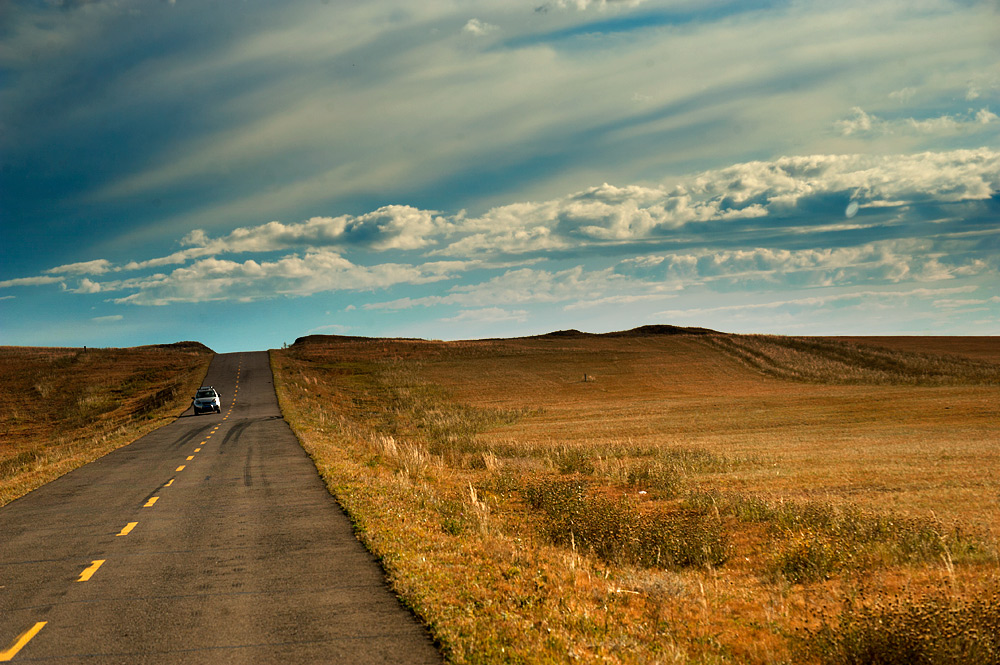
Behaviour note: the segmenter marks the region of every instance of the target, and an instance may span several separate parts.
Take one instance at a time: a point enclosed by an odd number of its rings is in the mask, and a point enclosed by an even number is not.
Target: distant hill
[[[148,345],[135,348],[166,349],[198,353],[215,354],[213,350],[200,342],[194,341],[183,341],[167,344],[160,344]]]

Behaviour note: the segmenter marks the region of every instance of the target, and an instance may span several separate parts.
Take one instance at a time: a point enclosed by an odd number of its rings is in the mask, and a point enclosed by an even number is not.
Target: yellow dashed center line
[[[125,526],[117,536],[123,536],[127,535],[134,529],[138,522],[130,522]]]
[[[188,456],[186,459],[186,461],[190,461],[193,460],[193,456]]]
[[[164,488],[169,487],[173,484],[174,480],[172,477],[164,486]]]
[[[36,636],[47,623],[43,621],[37,623],[31,628],[20,635],[9,648],[0,653],[0,662],[5,662],[9,661],[35,636]]]
[[[94,560],[91,565],[82,571],[77,582],[84,582],[89,581],[92,577],[105,561],[106,560]]]
[[[150,498],[144,506],[143,505],[144,508],[153,506],[157,501],[159,497],[154,497]]]
[[[199,447],[194,450],[195,453],[200,452],[201,448]]]
[[[183,470],[185,467],[185,465],[180,465],[180,466],[176,468],[176,472],[178,472],[183,471]]]

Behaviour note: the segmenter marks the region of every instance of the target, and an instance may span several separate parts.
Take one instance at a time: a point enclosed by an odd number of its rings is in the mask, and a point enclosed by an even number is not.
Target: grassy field
[[[527,339],[456,342],[313,337],[271,354],[282,409],[369,548],[381,558],[397,591],[427,623],[451,662],[940,663],[1000,663],[999,477],[1000,343],[995,339],[798,339],[756,336],[637,334],[589,336],[571,332]]]
[[[119,349],[0,347],[0,438],[0,506],[65,473],[130,442],[177,416],[190,404],[191,398],[208,368],[213,352],[199,343],[180,344]]]

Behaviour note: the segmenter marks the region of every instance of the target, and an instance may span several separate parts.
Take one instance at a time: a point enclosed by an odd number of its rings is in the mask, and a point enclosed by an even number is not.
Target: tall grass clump
[[[795,640],[795,649],[799,660],[827,665],[1000,665],[1000,594],[994,594],[970,600],[948,598],[942,595],[934,595],[922,598],[893,598],[866,602],[864,598],[848,600],[836,621],[823,620],[819,627],[800,631]]]
[[[542,515],[541,530],[553,543],[587,552],[608,563],[668,568],[677,568],[721,565],[729,556],[728,540],[718,520],[703,512],[693,511],[641,510],[637,503],[625,497],[617,498],[587,494],[587,483],[578,479],[541,481],[521,488],[527,505]]]
[[[769,502],[757,496],[703,492],[690,494],[685,501],[692,507],[703,510],[712,507],[743,522],[762,524],[780,544],[769,570],[795,584],[829,578],[839,571],[910,563],[947,561],[968,562],[996,556],[985,540],[957,525],[948,527],[939,521],[867,512],[853,506],[839,506],[818,502]]]

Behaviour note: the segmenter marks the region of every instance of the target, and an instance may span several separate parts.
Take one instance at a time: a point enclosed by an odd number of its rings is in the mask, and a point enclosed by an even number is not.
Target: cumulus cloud
[[[93,281],[88,278],[83,278],[79,283],[78,288],[73,290],[74,293],[83,293],[88,294],[99,293],[102,289],[101,284]]]
[[[65,290],[77,293],[130,291],[117,301],[147,305],[229,299],[244,300],[342,290],[371,290],[450,279],[473,270],[506,271],[488,280],[454,287],[448,293],[372,305],[386,309],[442,304],[470,308],[531,302],[562,302],[579,309],[592,301],[612,305],[662,297],[672,289],[701,284],[725,289],[747,284],[816,287],[874,282],[933,281],[979,276],[996,267],[970,248],[974,241],[945,246],[936,240],[898,240],[805,249],[781,248],[782,244],[802,246],[809,234],[852,234],[861,239],[878,215],[893,216],[894,233],[905,236],[907,219],[926,224],[920,205],[938,212],[951,204],[958,220],[970,210],[980,215],[1000,189],[1000,152],[983,148],[907,155],[811,155],[743,163],[704,172],[659,185],[599,185],[559,198],[498,206],[477,215],[444,213],[403,205],[385,206],[363,215],[317,216],[301,222],[275,222],[238,228],[217,237],[198,229],[183,236],[180,249],[164,256],[116,265],[105,259],[60,265],[38,276],[0,281],[0,287],[62,283]],[[599,270],[535,270],[524,267],[554,255],[580,257],[608,247],[633,257]],[[650,243],[680,242],[702,248],[656,255],[647,251]],[[388,252],[392,259],[365,266],[345,258],[356,250],[369,257]],[[172,272],[117,280],[99,278],[126,272],[143,272],[178,265]],[[740,232],[741,249],[715,249],[721,245],[732,246],[727,229],[730,223]],[[83,276],[74,288],[66,287],[66,276]],[[942,239],[956,226],[942,223]],[[236,254],[251,254],[250,260],[229,260]],[[845,206],[856,219],[844,223]],[[823,201],[819,214],[807,207]]]
[[[886,156],[848,155],[813,155],[744,163],[682,179],[674,185],[617,187],[606,183],[560,199],[495,207],[481,216],[457,220],[452,226],[465,234],[437,252],[460,255],[475,251],[497,251],[509,253],[558,250],[587,244],[656,238],[697,223],[760,218],[778,214],[793,215],[796,207],[803,199],[837,193],[856,200],[860,207],[899,206],[928,201],[950,202],[987,199],[1000,189],[1000,152],[985,149]]]
[[[436,212],[402,205],[390,205],[360,216],[314,217],[300,223],[287,224],[277,221],[254,227],[241,227],[220,238],[211,238],[202,230],[194,230],[183,238],[182,243],[193,248],[173,255],[179,259],[189,256],[230,253],[265,252],[297,247],[358,246],[378,251],[394,249],[411,250],[423,248],[430,244],[434,238],[450,229],[448,222]]]
[[[178,302],[200,302],[226,300],[250,301],[279,296],[304,296],[326,291],[364,291],[382,289],[398,284],[421,284],[450,278],[457,263],[432,263],[419,266],[389,263],[367,266],[356,265],[336,252],[328,250],[315,250],[302,256],[289,255],[274,261],[249,260],[241,262],[212,258],[202,259],[189,266],[176,269],[168,274],[133,280],[115,285],[120,289],[136,289],[135,293],[119,298],[113,302],[140,305],[166,305]]]

